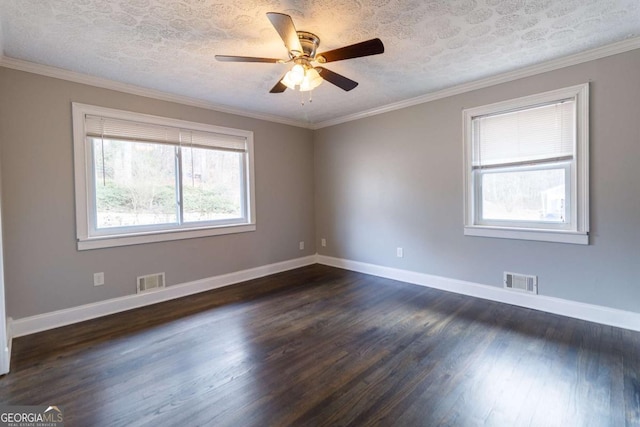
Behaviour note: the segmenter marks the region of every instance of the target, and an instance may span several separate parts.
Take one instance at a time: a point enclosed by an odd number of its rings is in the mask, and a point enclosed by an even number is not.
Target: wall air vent
[[[141,293],[156,290],[165,287],[165,272],[148,275],[137,277],[137,293]]]
[[[537,276],[519,274],[515,273],[508,272],[504,272],[504,286],[505,288],[529,293],[536,294],[538,293],[537,280]]]

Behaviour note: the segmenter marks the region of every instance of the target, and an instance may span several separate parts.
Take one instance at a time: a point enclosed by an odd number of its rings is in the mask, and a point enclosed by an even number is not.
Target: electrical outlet
[[[299,249],[302,250],[304,250],[305,246],[304,241],[300,241],[299,245]]]
[[[322,247],[326,247],[326,240],[327,239],[323,238],[321,240],[321,245]]]
[[[396,251],[396,254],[398,258],[403,258],[404,254],[403,253],[403,249],[402,247],[398,247]]]
[[[104,272],[100,272],[98,273],[94,273],[93,278],[93,285],[96,286],[100,286],[104,285]]]

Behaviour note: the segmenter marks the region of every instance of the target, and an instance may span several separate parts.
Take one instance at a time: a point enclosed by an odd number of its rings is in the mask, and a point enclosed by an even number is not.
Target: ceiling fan
[[[315,53],[321,41],[318,36],[309,32],[296,30],[291,16],[282,13],[270,12],[266,15],[282,39],[288,51],[289,60],[256,57],[221,55],[214,56],[218,61],[233,62],[282,63],[294,63],[293,67],[282,77],[270,91],[270,93],[282,93],[288,88],[304,92],[312,90],[325,80],[347,91],[354,89],[359,83],[321,66],[313,66],[312,61],[321,64],[336,61],[384,53],[384,46],[381,40],[377,38],[321,53]]]

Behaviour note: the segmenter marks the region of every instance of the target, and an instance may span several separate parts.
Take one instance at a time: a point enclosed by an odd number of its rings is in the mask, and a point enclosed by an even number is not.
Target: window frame
[[[73,102],[72,107],[76,225],[77,249],[83,250],[140,244],[254,231],[256,225],[253,131],[249,131],[139,113]],[[186,222],[179,226],[175,224],[159,225],[145,225],[115,229],[107,231],[97,230],[94,224],[96,216],[95,207],[90,201],[95,199],[92,149],[90,140],[87,136],[85,121],[87,115],[138,122],[153,125],[173,127],[185,130],[209,132],[245,138],[247,147],[244,159],[243,183],[244,217],[232,223],[224,220],[214,223]],[[181,170],[176,170],[176,185],[182,186]]]
[[[464,199],[464,235],[475,236],[579,244],[589,245],[589,171],[589,83],[578,85],[477,107],[463,109]],[[569,99],[575,100],[576,115],[575,144],[572,160],[544,160],[526,165],[497,167],[475,172],[473,166],[474,135],[473,119],[480,116],[493,115],[537,107],[543,104],[558,102]],[[568,171],[569,177],[565,191],[570,195],[567,199],[569,216],[569,222],[560,226],[556,223],[543,221],[521,221],[487,220],[482,218],[481,208],[482,202],[480,181],[483,174],[499,171],[510,171],[541,170],[568,162]]]

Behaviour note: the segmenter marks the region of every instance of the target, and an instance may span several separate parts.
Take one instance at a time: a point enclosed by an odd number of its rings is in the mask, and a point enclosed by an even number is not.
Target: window
[[[588,84],[572,87],[485,106],[463,110],[465,167],[465,235],[584,244],[588,244]]]
[[[76,210],[78,249],[89,249],[251,231],[255,230],[255,210],[253,184],[253,136],[252,132],[73,103]]]

